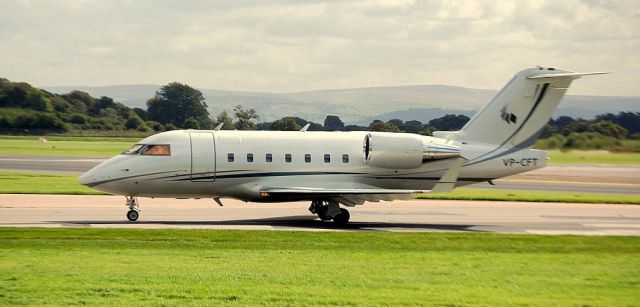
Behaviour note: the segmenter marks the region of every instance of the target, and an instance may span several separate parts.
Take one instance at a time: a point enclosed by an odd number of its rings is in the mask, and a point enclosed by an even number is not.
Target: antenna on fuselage
[[[224,123],[219,123],[214,129],[214,131],[218,131],[223,127]]]
[[[302,132],[306,132],[310,126],[310,124],[308,123],[299,131]]]

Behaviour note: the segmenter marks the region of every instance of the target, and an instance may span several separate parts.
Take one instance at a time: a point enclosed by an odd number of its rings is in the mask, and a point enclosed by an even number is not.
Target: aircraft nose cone
[[[92,181],[91,176],[92,178],[91,171],[88,171],[81,175],[78,179],[78,183],[82,185],[88,186],[90,185]]]

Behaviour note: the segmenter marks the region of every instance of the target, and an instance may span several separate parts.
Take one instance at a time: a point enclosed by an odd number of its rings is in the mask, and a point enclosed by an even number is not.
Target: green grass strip
[[[78,176],[72,175],[46,174],[31,173],[11,172],[0,172],[0,193],[7,194],[56,194],[79,195],[99,195],[104,193],[89,188],[78,183]]]
[[[491,190],[468,188],[458,188],[451,192],[439,194],[421,194],[416,197],[420,199],[464,200],[512,201],[543,202],[580,203],[595,203],[618,204],[640,204],[640,195],[592,193],[578,192],[535,191],[505,190]]]
[[[582,164],[595,164],[618,165],[640,165],[640,153],[636,152],[630,152],[612,153],[607,151],[601,150],[586,151],[582,150],[572,150],[563,152],[558,150],[548,150],[547,154],[550,159],[549,162],[551,165]]]
[[[0,139],[0,155],[22,155],[45,156],[81,156],[104,157],[110,157],[120,153],[141,139],[138,138],[122,138],[100,137],[44,137],[48,140],[46,143],[39,141],[39,137],[35,136],[31,137],[18,137],[2,136]]]
[[[423,199],[466,200],[518,201],[548,202],[591,203],[630,204],[640,204],[640,196],[636,195],[610,194],[605,194],[574,192],[521,191],[511,190],[490,190],[467,188],[458,188],[452,192],[440,194],[421,194],[416,198]],[[0,172],[0,193],[9,194],[61,194],[84,195],[99,195],[103,193],[78,184],[77,180],[78,176],[72,175],[26,173],[16,172]]]
[[[321,232],[198,230],[70,229],[0,228],[0,306],[25,305],[240,305],[436,305],[447,306],[470,305],[495,306],[530,305],[545,306],[615,306],[636,305],[640,300],[640,239],[633,237],[548,236],[469,233],[425,233]]]

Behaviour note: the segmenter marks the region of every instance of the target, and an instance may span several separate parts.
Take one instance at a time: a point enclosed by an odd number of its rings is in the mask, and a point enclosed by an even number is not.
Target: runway
[[[117,196],[26,195],[0,194],[0,227],[27,227],[172,228],[255,229],[321,231],[410,231],[433,232],[443,231],[545,234],[602,235],[621,235],[640,236],[640,206],[629,205],[580,204],[467,201],[419,200],[370,203],[350,209],[352,222],[345,228],[337,228],[330,222],[323,222],[307,211],[309,204],[305,202],[270,204],[245,203],[233,200],[223,199],[224,207],[219,207],[210,199],[190,200],[140,198],[140,221],[132,223],[125,219],[126,208],[123,197]]]
[[[484,183],[475,184],[470,187],[475,188],[505,190],[557,191],[627,194],[640,195],[640,167],[634,166],[601,166],[585,165],[557,166],[554,165],[522,174],[499,179],[494,181],[495,185]],[[77,174],[83,173],[106,159],[103,158],[81,157],[48,157],[26,156],[0,156],[0,170],[11,171],[46,172]]]

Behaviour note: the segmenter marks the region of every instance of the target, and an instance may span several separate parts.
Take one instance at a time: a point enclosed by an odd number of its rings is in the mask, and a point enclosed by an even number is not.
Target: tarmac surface
[[[537,191],[559,191],[582,192],[626,194],[633,194],[640,195],[640,167],[634,166],[603,166],[585,165],[555,166],[551,165],[544,168],[521,174],[500,179],[494,181],[495,185],[491,185],[487,183],[472,184],[472,188],[493,189],[500,190],[509,189]],[[46,172],[78,174],[82,173],[105,160],[104,158],[81,157],[47,157],[25,156],[0,156],[0,170],[11,171]]]
[[[350,209],[351,221],[345,228],[338,228],[331,222],[321,221],[307,210],[309,205],[305,202],[270,204],[247,203],[223,198],[224,207],[219,207],[211,199],[158,199],[140,198],[140,219],[136,222],[128,222],[125,217],[127,209],[121,196],[22,195],[10,194],[0,194],[0,227],[26,227],[173,228],[256,229],[320,231],[394,231],[527,233],[531,234],[618,235],[640,236],[640,206],[633,205],[577,204],[469,201],[418,200],[370,203]]]

